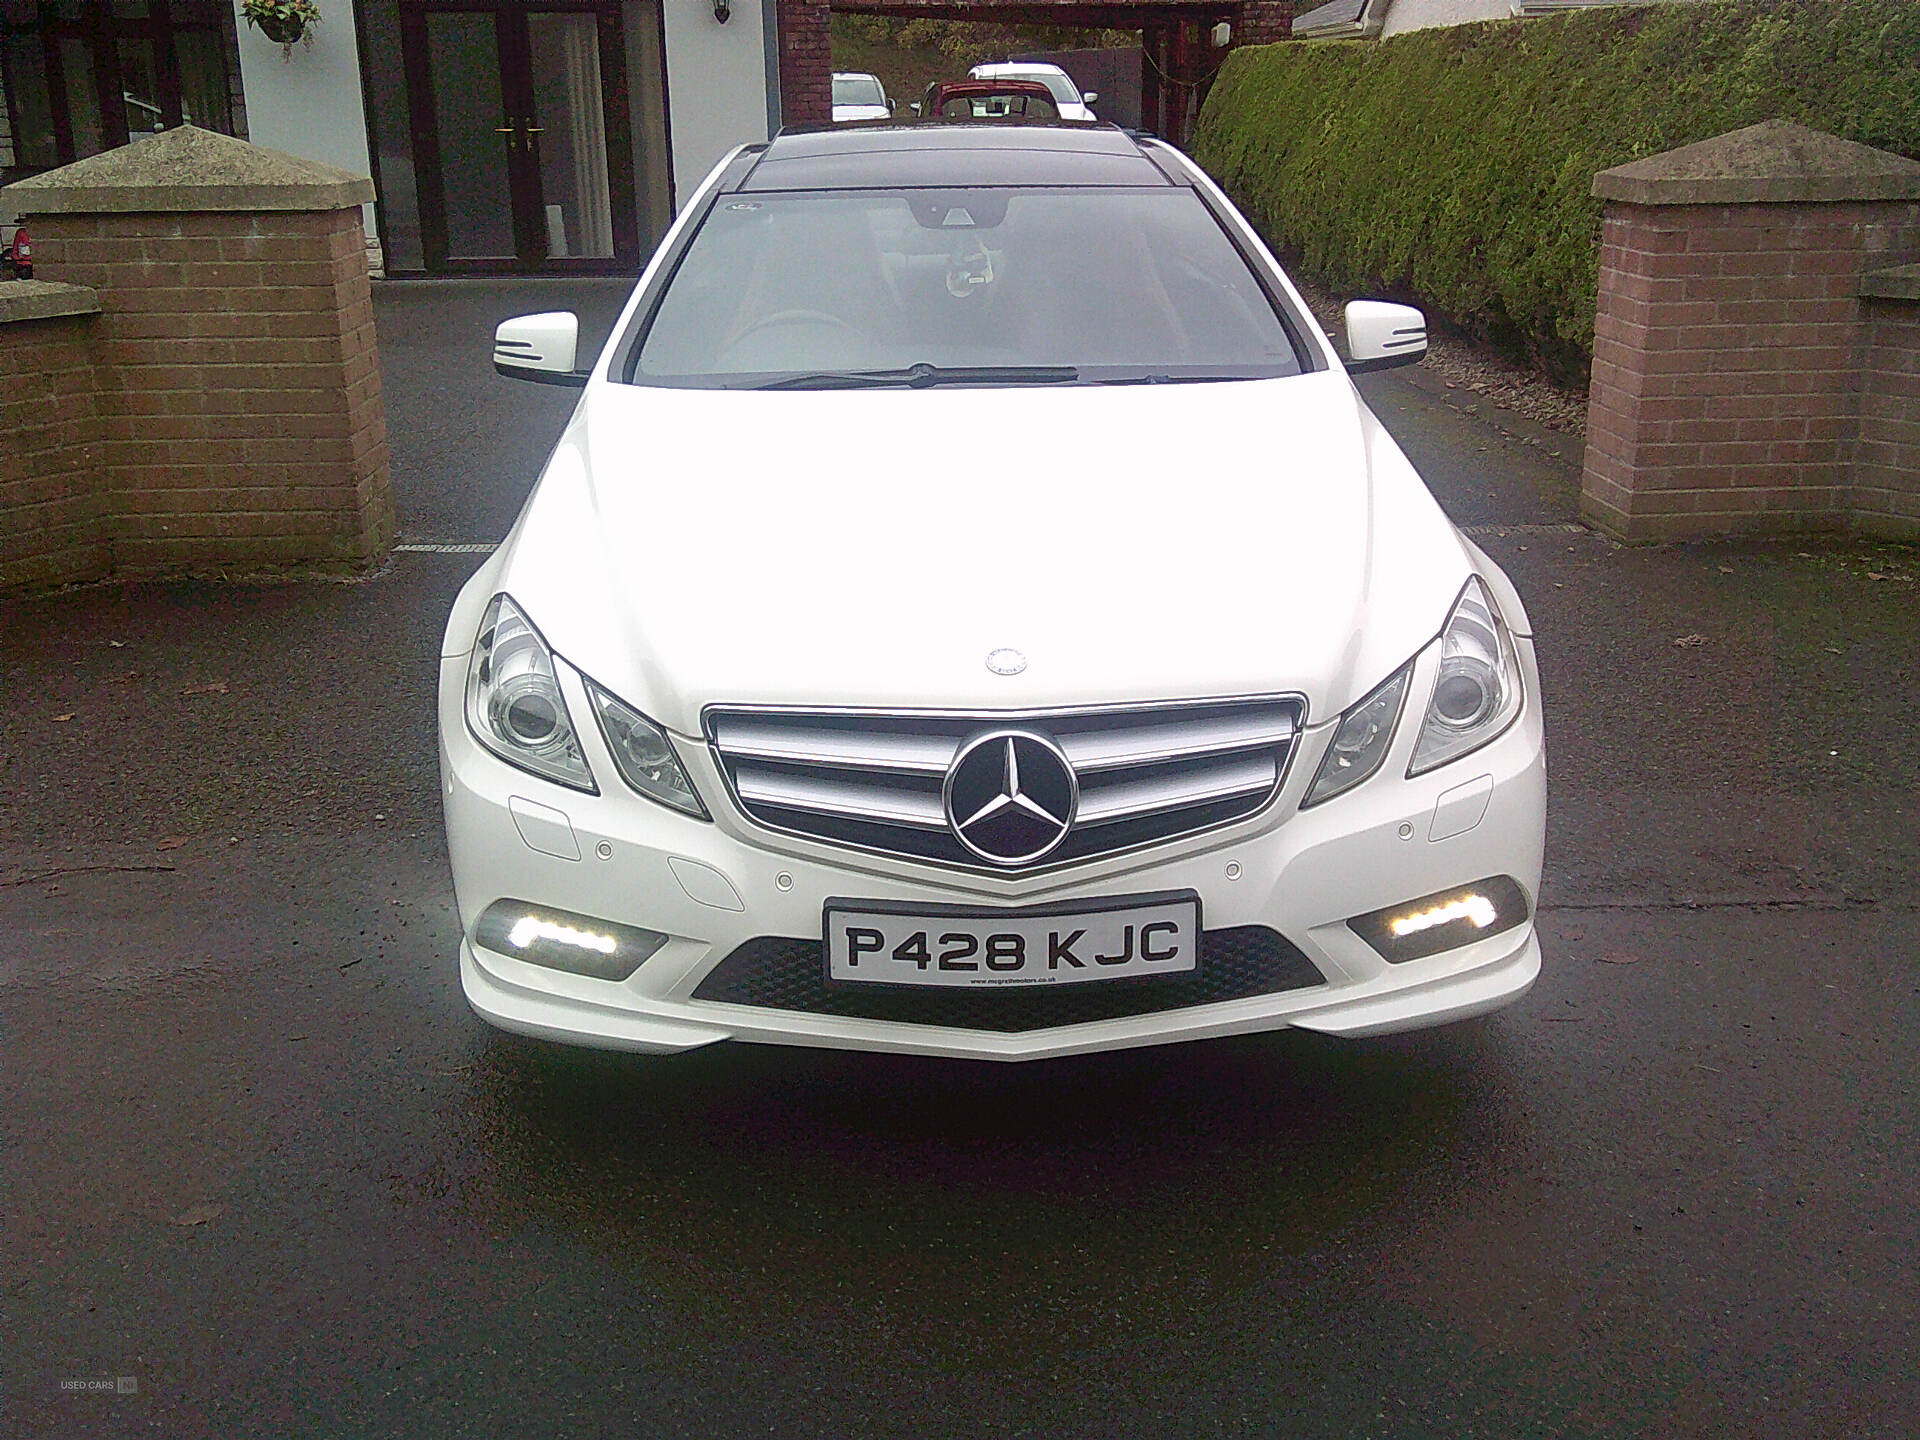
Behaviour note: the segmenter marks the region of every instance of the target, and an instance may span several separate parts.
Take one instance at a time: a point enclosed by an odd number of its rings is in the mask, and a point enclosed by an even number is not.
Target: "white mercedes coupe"
[[[590,371],[576,371],[573,315],[530,315],[499,326],[494,359],[502,375],[583,387],[577,408],[512,531],[456,599],[442,649],[438,727],[465,996],[496,1027],[583,1045],[669,1053],[726,1039],[1016,1061],[1292,1027],[1364,1037],[1478,1015],[1522,996],[1541,967],[1534,925],[1544,835],[1545,759],[1532,630],[1514,586],[1448,519],[1349,381],[1349,372],[1417,361],[1427,342],[1418,310],[1356,301],[1338,355],[1253,229],[1197,166],[1168,146],[1103,126],[968,123],[786,134],[727,156],[683,208]]]

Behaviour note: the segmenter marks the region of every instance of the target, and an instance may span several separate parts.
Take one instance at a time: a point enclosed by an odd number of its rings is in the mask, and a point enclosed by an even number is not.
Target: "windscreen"
[[[1065,104],[1079,104],[1081,99],[1080,92],[1072,80],[1064,74],[1053,71],[1035,71],[1031,72],[1009,72],[1002,78],[1013,78],[1036,81],[1045,85],[1058,103]]]
[[[1246,261],[1193,191],[1169,187],[1151,189],[984,189],[742,194],[722,198],[703,222],[656,309],[631,369],[635,384],[747,386],[816,373],[896,371],[916,367],[993,370],[1051,367],[1054,379],[1093,382],[1251,378],[1295,374],[1303,367],[1277,311]]]
[[[858,105],[885,105],[885,97],[879,82],[872,76],[862,74],[858,75],[835,75],[832,82],[832,104],[841,106]]]
[[[1058,119],[1058,109],[1051,101],[1040,96],[1020,92],[953,96],[942,103],[938,112],[938,119],[1002,119],[1007,118]]]

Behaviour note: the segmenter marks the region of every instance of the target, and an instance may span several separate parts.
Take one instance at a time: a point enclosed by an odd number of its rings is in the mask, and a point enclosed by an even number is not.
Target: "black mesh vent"
[[[1259,925],[1202,931],[1197,972],[1061,985],[968,989],[830,983],[826,978],[821,940],[761,936],[738,947],[707,974],[693,994],[698,1000],[883,1021],[999,1032],[1024,1032],[1160,1012],[1323,985],[1318,969],[1280,933]]]

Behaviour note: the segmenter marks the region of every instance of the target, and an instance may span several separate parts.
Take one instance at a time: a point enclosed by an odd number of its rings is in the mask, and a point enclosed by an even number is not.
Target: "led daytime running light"
[[[1497,919],[1498,913],[1492,902],[1477,893],[1429,909],[1395,917],[1389,923],[1390,930],[1397,939],[1460,920],[1469,920],[1476,928],[1485,929]]]
[[[619,946],[613,937],[594,933],[559,924],[528,915],[516,922],[508,933],[508,941],[517,948],[524,950],[537,940],[542,939],[592,950],[604,955],[613,955]]]
[[[1348,927],[1387,962],[1397,964],[1439,954],[1519,928],[1531,918],[1531,905],[1526,894],[1511,876],[1492,876],[1463,886],[1409,899],[1398,904],[1348,919]]]
[[[623,981],[670,940],[666,933],[569,912],[517,899],[502,899],[488,906],[474,925],[471,941],[476,949],[558,971],[613,982]]]

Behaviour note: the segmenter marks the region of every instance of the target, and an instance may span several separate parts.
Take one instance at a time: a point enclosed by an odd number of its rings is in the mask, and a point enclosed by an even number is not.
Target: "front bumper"
[[[1532,906],[1537,900],[1545,819],[1545,763],[1532,644],[1519,639],[1529,701],[1513,728],[1484,750],[1411,780],[1403,778],[1418,723],[1411,704],[1382,771],[1344,796],[1302,813],[1297,805],[1332,735],[1325,722],[1305,732],[1278,798],[1257,816],[1203,835],[1030,877],[956,872],[921,863],[853,853],[759,829],[732,810],[711,755],[700,741],[675,737],[684,763],[716,819],[695,821],[626,791],[590,720],[581,738],[602,793],[590,796],[547,784],[498,760],[472,740],[461,713],[466,657],[443,659],[440,694],[442,780],[450,853],[464,932],[459,963],[464,994],[483,1019],[510,1031],[603,1048],[672,1053],[725,1039],[971,1058],[1029,1059],[1296,1027],[1358,1037],[1448,1022],[1496,1009],[1526,993],[1542,963],[1532,922],[1425,958],[1390,965],[1346,925],[1349,918],[1492,876],[1512,876]],[[1326,983],[1218,1002],[1012,1033],[715,1002],[694,995],[714,967],[746,942],[764,937],[819,937],[828,897],[997,908],[1188,890],[1200,895],[1206,929],[1269,926],[1309,959]],[[490,903],[509,898],[661,932],[673,937],[624,981],[603,981],[540,966],[474,944],[475,922]],[[561,684],[576,718],[590,715],[577,674],[559,664]],[[1430,654],[1415,674],[1413,695],[1431,686]]]

